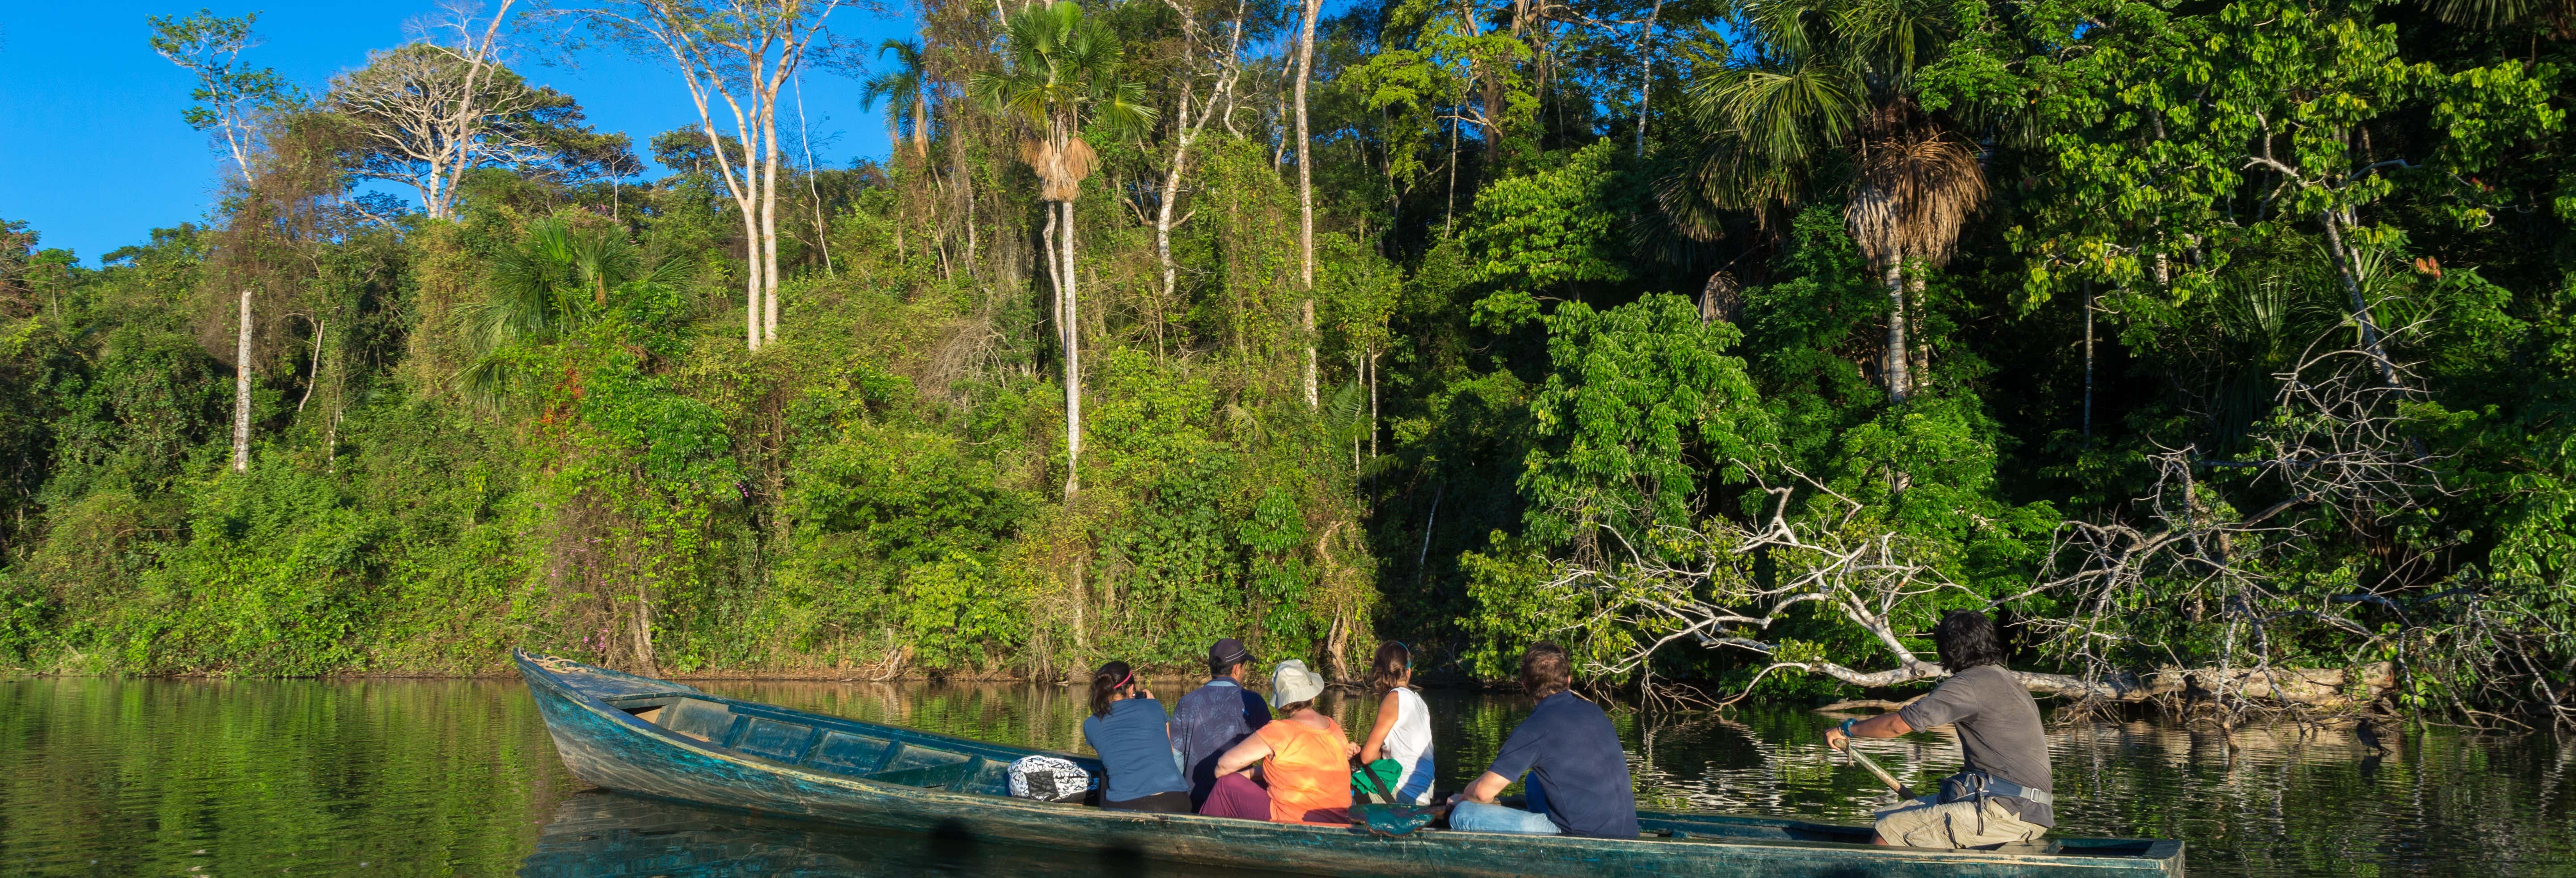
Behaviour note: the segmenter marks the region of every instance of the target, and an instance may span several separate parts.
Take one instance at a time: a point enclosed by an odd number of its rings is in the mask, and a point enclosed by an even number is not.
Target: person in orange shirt
[[[1348,823],[1351,803],[1350,758],[1359,751],[1339,724],[1325,712],[1331,705],[1323,700],[1328,690],[1322,678],[1307,669],[1301,660],[1282,661],[1274,673],[1271,700],[1278,717],[1221,757],[1217,766],[1220,787],[1202,813],[1223,816],[1255,817],[1252,798],[1260,793],[1247,776],[1254,765],[1267,783],[1268,819],[1280,823]]]

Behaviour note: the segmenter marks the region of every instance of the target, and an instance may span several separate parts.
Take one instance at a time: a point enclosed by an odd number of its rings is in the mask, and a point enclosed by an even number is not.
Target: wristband
[[[1846,719],[1840,725],[1838,729],[1848,737],[1853,737],[1854,729],[1857,719]]]

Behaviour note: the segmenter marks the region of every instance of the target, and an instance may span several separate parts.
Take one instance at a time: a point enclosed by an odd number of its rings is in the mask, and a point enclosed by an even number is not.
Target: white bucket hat
[[[1324,691],[1326,685],[1323,678],[1309,670],[1302,660],[1290,659],[1277,664],[1273,674],[1270,704],[1274,708],[1314,699]]]

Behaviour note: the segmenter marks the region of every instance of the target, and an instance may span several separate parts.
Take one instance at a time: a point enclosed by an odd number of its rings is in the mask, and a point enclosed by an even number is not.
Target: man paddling
[[[1262,697],[1241,686],[1245,667],[1254,659],[1239,639],[1225,638],[1210,646],[1208,657],[1212,680],[1182,697],[1176,704],[1173,720],[1173,744],[1184,760],[1193,809],[1203,806],[1217,779],[1216,764],[1224,754],[1273,719]]]
[[[1942,780],[1939,792],[1878,813],[1876,843],[1931,848],[1983,848],[2037,840],[2054,824],[2052,774],[2038,707],[2018,678],[2004,666],[2005,653],[1993,622],[1981,612],[1956,609],[1945,614],[1935,627],[1934,638],[1942,666],[1953,674],[1928,694],[1897,711],[1863,721],[1849,720],[1826,734],[1826,744],[1839,750],[1848,746],[1848,738],[1889,738],[1944,724],[1954,724],[1965,761],[1964,771]]]

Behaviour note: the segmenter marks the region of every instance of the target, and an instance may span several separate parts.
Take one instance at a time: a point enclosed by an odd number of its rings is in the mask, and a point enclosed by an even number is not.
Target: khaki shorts
[[[1923,796],[1892,809],[1877,812],[1876,832],[1889,845],[1953,849],[2036,841],[2048,828],[2019,819],[2009,807],[1992,799],[1939,803],[1936,796]]]

